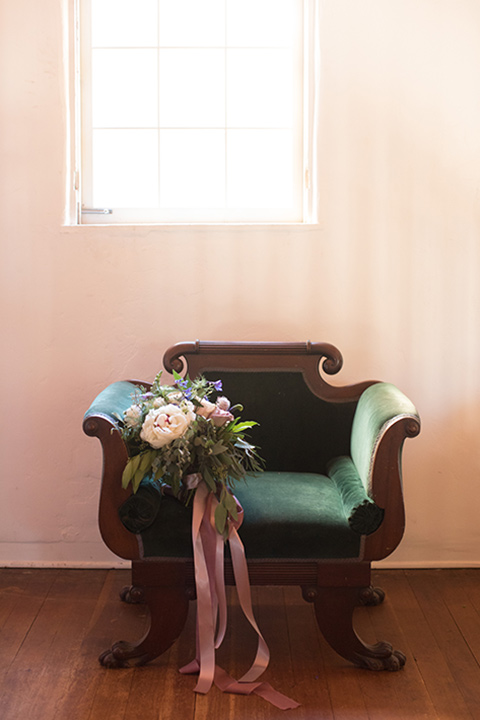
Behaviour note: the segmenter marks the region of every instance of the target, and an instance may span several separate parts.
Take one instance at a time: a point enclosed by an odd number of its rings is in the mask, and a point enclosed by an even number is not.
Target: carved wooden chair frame
[[[418,415],[398,416],[389,426],[376,449],[371,491],[376,503],[385,510],[384,520],[377,531],[363,538],[362,560],[315,560],[298,562],[267,559],[248,561],[251,585],[293,585],[301,587],[306,601],[313,603],[319,628],[333,649],[348,661],[365,668],[396,670],[404,665],[405,655],[385,641],[370,645],[361,640],[354,629],[353,614],[357,605],[376,605],[384,600],[383,590],[371,586],[371,562],[386,557],[398,546],[404,532],[405,520],[401,472],[401,453],[405,438],[415,437],[421,431]],[[117,642],[100,657],[101,662],[107,667],[124,667],[146,663],[166,651],[181,633],[187,617],[189,602],[195,596],[193,559],[142,558],[137,537],[123,526],[119,519],[118,510],[132,491],[122,489],[121,476],[128,459],[127,451],[114,419],[107,415],[87,413],[84,423],[85,434],[99,438],[102,444],[104,460],[98,523],[105,543],[118,556],[132,560],[132,586],[124,590],[123,599],[132,602],[145,602],[150,610],[150,625],[146,634],[138,643]],[[328,384],[320,372],[320,365],[325,375],[334,375],[341,369],[343,361],[340,353],[333,345],[323,343],[195,342],[178,343],[164,354],[164,367],[169,372],[188,373],[191,377],[210,370],[300,370],[310,390],[319,397],[334,403],[356,402],[365,390],[377,381],[370,381],[339,387]],[[226,559],[225,580],[227,584],[234,584],[231,562]]]

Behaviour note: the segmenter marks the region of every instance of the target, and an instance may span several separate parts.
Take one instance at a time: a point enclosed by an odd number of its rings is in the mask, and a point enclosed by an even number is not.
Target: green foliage
[[[228,519],[238,520],[237,506],[231,492],[236,482],[244,479],[247,474],[262,471],[262,463],[255,446],[248,442],[245,436],[246,431],[258,424],[254,421],[245,421],[233,416],[232,411],[243,410],[242,405],[236,405],[228,411],[224,409],[230,404],[224,398],[213,405],[208,399],[213,391],[219,391],[222,384],[208,381],[202,376],[191,380],[188,376],[184,378],[174,372],[174,385],[161,385],[162,372],[157,375],[150,389],[139,387],[132,397],[132,405],[125,412],[120,422],[122,434],[130,455],[122,477],[122,486],[125,490],[131,483],[133,492],[137,491],[143,479],[148,476],[164,485],[168,485],[175,496],[186,503],[190,501],[193,491],[185,485],[184,480],[188,475],[199,473],[211,492],[215,493],[219,503],[215,512],[215,521],[218,532],[225,533]],[[145,440],[146,434],[142,432],[148,415],[166,416],[167,410],[161,408],[173,406],[172,414],[184,414],[188,421],[182,433],[159,447],[154,447]],[[165,425],[168,430],[170,417]]]

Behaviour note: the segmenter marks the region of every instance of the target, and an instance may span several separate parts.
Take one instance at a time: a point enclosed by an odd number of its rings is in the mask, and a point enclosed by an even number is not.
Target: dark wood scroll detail
[[[315,613],[318,625],[324,637],[334,650],[342,657],[363,669],[398,671],[404,666],[406,659],[404,654],[400,651],[394,650],[388,642],[381,642],[371,645],[362,641],[355,631],[353,623],[353,614],[355,609],[360,603],[363,589],[353,587],[305,588],[302,594],[306,600],[314,604]]]
[[[182,562],[154,562],[148,561],[134,561],[132,565],[132,574],[133,586],[138,597],[146,603],[150,616],[150,624],[144,637],[137,643],[118,641],[100,655],[99,660],[102,665],[109,668],[124,668],[142,665],[158,657],[171,647],[182,631],[187,618],[189,604],[192,594],[186,581],[185,566]]]
[[[314,355],[325,358],[322,367],[325,373],[332,375],[338,373],[343,364],[343,359],[339,350],[331,344],[325,343],[312,343],[308,341],[303,343],[257,342],[244,342],[240,341],[231,343],[218,341],[198,341],[177,343],[165,352],[163,361],[165,369],[169,372],[175,371],[179,373],[183,372],[186,367],[181,357],[196,354],[210,355],[245,356],[267,355],[271,357],[278,356],[291,356]],[[242,366],[248,367],[248,362],[242,361]]]
[[[402,483],[402,466],[401,459],[404,442],[407,437],[413,438],[420,433],[420,421],[418,417],[409,415],[398,417],[385,431],[376,450],[371,482],[371,496],[378,506],[384,509],[384,519],[378,530],[365,538],[364,559],[369,561],[382,559],[388,556],[399,544],[403,536],[405,528],[405,512]]]
[[[145,601],[150,611],[150,626],[145,636],[137,643],[131,643],[123,641],[116,642],[112,647],[101,654],[98,661],[107,668],[124,668],[142,665],[156,658],[165,652],[175,641],[179,636],[185,624],[188,612],[189,599],[184,587],[179,586],[174,587],[145,587],[144,592]]]
[[[178,343],[167,350],[162,361],[167,372],[188,373],[192,377],[207,371],[238,370],[249,372],[265,370],[282,371],[298,371],[303,373],[304,379],[312,392],[322,399],[338,402],[344,402],[358,399],[363,391],[376,381],[370,381],[348,386],[332,386],[320,375],[319,366],[326,375],[336,375],[344,365],[342,355],[336,347],[328,343],[303,342],[299,343],[261,342],[230,342],[196,341]]]
[[[99,438],[103,451],[103,469],[99,507],[99,526],[102,537],[105,543],[116,555],[128,559],[134,559],[139,557],[139,549],[136,536],[127,530],[119,520],[118,509],[131,494],[131,489],[123,490],[121,482],[123,471],[128,460],[128,454],[124,442],[116,425],[109,417],[98,414],[87,417],[83,425],[84,432],[89,436]]]
[[[360,590],[359,595],[359,604],[363,606],[377,606],[384,602],[385,597],[385,593],[382,588],[378,587],[369,586]]]
[[[122,601],[128,604],[141,604],[145,603],[145,598],[143,588],[132,585],[128,585],[123,587],[119,594]]]

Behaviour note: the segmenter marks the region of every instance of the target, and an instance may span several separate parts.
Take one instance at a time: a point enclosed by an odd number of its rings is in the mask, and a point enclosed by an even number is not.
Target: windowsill
[[[257,222],[253,223],[195,223],[159,223],[155,224],[141,223],[134,224],[110,223],[64,223],[63,228],[66,232],[93,228],[97,230],[102,228],[110,233],[116,229],[134,231],[138,233],[164,232],[168,233],[185,230],[203,232],[207,231],[216,232],[241,231],[241,232],[262,231],[282,232],[295,230],[295,232],[306,233],[321,230],[322,226],[317,222],[313,223],[261,223]]]

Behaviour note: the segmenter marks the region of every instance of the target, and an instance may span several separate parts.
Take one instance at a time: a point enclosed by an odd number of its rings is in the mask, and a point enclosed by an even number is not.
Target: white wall
[[[2,344],[1,363],[2,428],[1,434],[0,564],[95,564],[116,561],[102,545],[96,525],[101,446],[81,432],[82,415],[97,392],[110,381],[130,377],[153,378],[166,346],[184,339],[323,340],[336,344],[344,354],[343,383],[374,377],[395,382],[416,402],[423,419],[422,435],[406,443],[404,469],[408,524],[405,539],[390,561],[400,565],[480,565],[479,491],[480,368],[480,244],[480,3],[475,0],[329,0],[323,2],[321,123],[318,136],[320,227],[311,229],[64,227],[68,123],[63,64],[63,3],[59,0],[0,0],[0,188]]]

